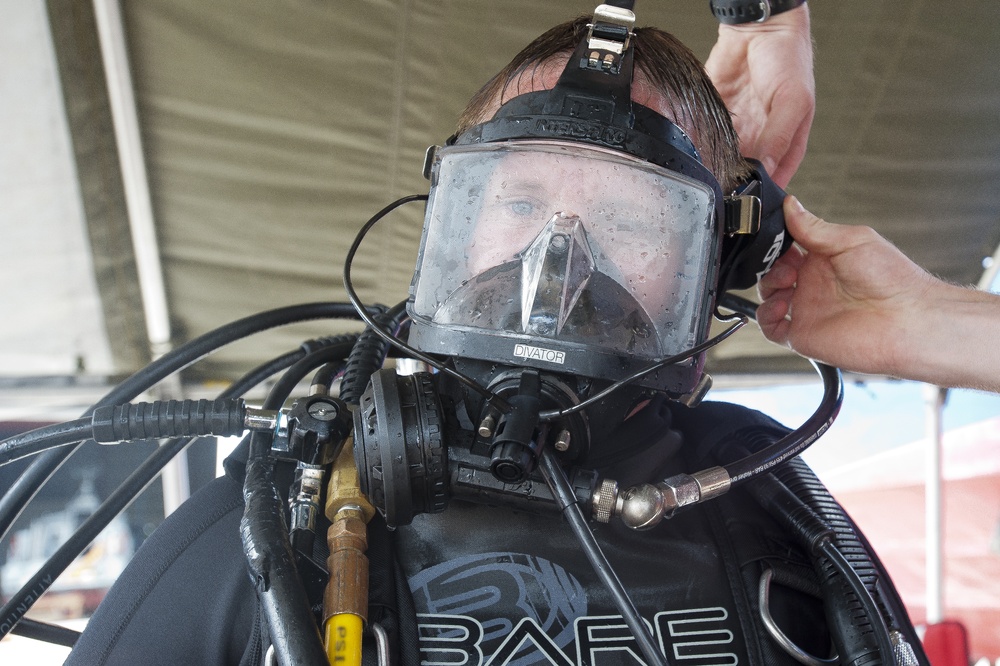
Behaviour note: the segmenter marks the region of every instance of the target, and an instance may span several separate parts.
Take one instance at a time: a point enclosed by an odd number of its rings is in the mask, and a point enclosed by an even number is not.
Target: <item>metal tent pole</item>
[[[943,563],[944,551],[942,497],[942,465],[943,437],[942,416],[947,390],[936,386],[928,385],[925,390],[926,406],[927,449],[925,479],[925,567],[926,589],[926,624],[932,624],[942,621],[944,606]]]
[[[151,354],[155,360],[172,349],[168,306],[141,135],[120,4],[118,0],[93,0],[94,9],[123,181],[127,209]],[[189,496],[186,452],[182,452],[163,469],[161,478],[163,486],[164,510],[167,515]],[[183,398],[179,380],[174,376],[173,383],[161,387],[159,398]]]

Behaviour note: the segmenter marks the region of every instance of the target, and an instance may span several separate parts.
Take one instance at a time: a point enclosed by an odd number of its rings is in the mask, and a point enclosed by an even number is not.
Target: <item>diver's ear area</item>
[[[759,202],[759,213],[752,216],[760,222],[742,230],[728,229],[723,242],[719,288],[720,295],[728,291],[752,288],[771,267],[776,259],[788,249],[794,240],[786,230],[783,208],[783,203],[786,193],[769,176],[759,161],[747,158],[747,162],[752,167],[750,177],[736,189],[732,197],[726,197],[727,217],[733,218],[740,215],[732,209],[737,206],[746,206],[748,201],[755,197]]]

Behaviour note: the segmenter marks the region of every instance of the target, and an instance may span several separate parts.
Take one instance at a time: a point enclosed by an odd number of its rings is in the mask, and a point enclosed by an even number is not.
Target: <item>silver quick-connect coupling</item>
[[[731,486],[729,474],[721,467],[713,467],[691,474],[678,474],[655,484],[640,484],[619,492],[617,481],[609,479],[603,480],[593,497],[593,517],[599,522],[608,523],[614,515],[619,517],[627,527],[637,530],[644,530],[652,528],[665,518],[670,518],[680,509],[718,496],[727,492]]]

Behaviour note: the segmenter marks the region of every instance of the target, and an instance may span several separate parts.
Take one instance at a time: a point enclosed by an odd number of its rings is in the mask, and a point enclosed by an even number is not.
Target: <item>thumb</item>
[[[796,197],[789,196],[784,200],[783,207],[786,226],[794,240],[807,251],[830,255],[838,253],[846,249],[844,235],[837,231],[842,231],[842,227],[826,222],[805,209]]]

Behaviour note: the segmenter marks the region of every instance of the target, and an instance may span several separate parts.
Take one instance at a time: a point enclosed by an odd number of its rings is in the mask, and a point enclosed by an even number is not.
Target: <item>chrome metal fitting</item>
[[[571,435],[569,429],[563,429],[558,435],[554,443],[555,451],[564,452],[569,450],[571,439]]]
[[[311,531],[315,529],[316,519],[320,508],[319,504],[324,482],[324,468],[320,466],[308,465],[300,463],[297,469],[298,475],[296,479],[298,487],[295,497],[290,504],[290,530],[303,529]]]
[[[477,430],[480,437],[487,438],[492,437],[496,426],[496,419],[491,415],[486,415],[479,425]]]
[[[664,495],[660,488],[651,484],[641,484],[627,489],[620,495],[616,505],[616,513],[629,528],[637,530],[650,529],[659,523],[664,517]]]
[[[588,44],[589,48],[604,51],[609,51],[621,56],[627,47],[635,22],[635,14],[630,10],[606,4],[602,4],[595,8],[593,23],[589,24]],[[624,28],[629,36],[622,42],[594,37],[594,28],[597,23],[603,23]]]
[[[595,10],[592,23],[588,24],[587,46],[588,50],[586,66],[591,69],[617,74],[620,68],[622,57],[628,47],[633,34],[632,29],[635,22],[635,14],[629,10],[602,3]]]
[[[618,501],[619,487],[616,481],[609,479],[604,479],[594,493],[592,497],[592,513],[593,517],[597,522],[604,523],[609,523]]]
[[[279,410],[268,410],[246,406],[243,422],[246,429],[256,431],[273,431],[277,432],[280,426],[285,420],[284,415]]]
[[[700,486],[693,476],[686,474],[678,474],[655,484],[664,497],[662,510],[663,517],[671,518],[677,509],[697,503],[701,498]]]
[[[698,406],[703,400],[713,386],[713,379],[711,375],[703,372],[698,382],[691,392],[681,395],[679,401],[687,407],[692,408]]]
[[[618,515],[628,527],[637,530],[651,529],[665,518],[670,518],[680,509],[723,494],[731,488],[731,479],[723,467],[714,467],[691,474],[678,474],[655,484],[640,484],[619,493],[616,482],[608,480],[603,481],[600,490],[594,495],[593,510],[595,519],[601,522],[608,522],[611,515]]]
[[[697,472],[692,475],[699,488],[700,497],[698,501],[702,501],[713,498],[726,493],[731,487],[731,478],[726,470],[721,467],[713,467]]]

